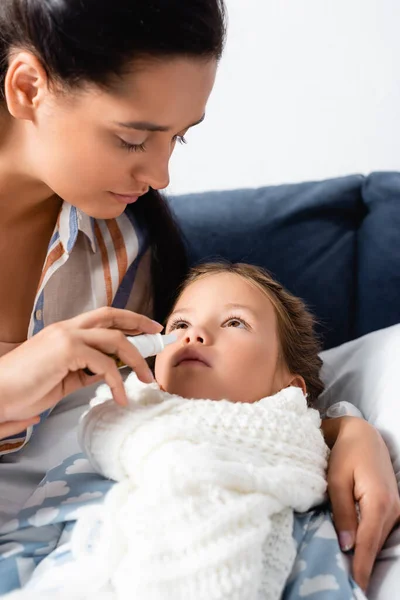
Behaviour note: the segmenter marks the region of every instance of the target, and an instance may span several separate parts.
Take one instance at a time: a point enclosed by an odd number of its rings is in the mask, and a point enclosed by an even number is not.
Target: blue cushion
[[[222,192],[213,192],[173,197],[169,200],[186,237],[192,263],[221,257],[236,262],[249,262],[266,268],[288,289],[305,300],[319,320],[319,329],[326,349],[335,346],[355,337],[355,305],[357,288],[356,267],[356,255],[357,231],[365,214],[361,196],[362,176],[355,175],[326,181]]]
[[[367,213],[360,227],[358,247],[358,267],[356,336],[360,336],[375,330],[390,326],[400,322],[400,172],[373,173],[366,179],[362,189],[362,194]]]

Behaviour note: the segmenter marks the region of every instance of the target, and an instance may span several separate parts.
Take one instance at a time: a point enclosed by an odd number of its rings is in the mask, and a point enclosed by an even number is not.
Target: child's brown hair
[[[301,375],[305,380],[309,404],[313,405],[324,388],[319,375],[322,364],[319,354],[321,348],[314,330],[314,318],[307,309],[303,301],[286,290],[264,269],[244,263],[215,262],[201,264],[192,268],[180,289],[180,294],[189,285],[199,279],[213,274],[228,273],[238,275],[255,286],[267,296],[273,305],[276,313],[281,354],[281,358],[291,373]]]

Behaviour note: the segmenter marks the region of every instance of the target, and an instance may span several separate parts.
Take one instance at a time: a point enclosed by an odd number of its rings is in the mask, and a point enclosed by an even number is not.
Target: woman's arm
[[[331,449],[328,472],[328,490],[331,502],[335,524],[342,550],[348,550],[354,547],[353,574],[355,580],[363,589],[367,588],[376,557],[393,527],[398,522],[400,515],[400,502],[397,484],[388,450],[379,432],[365,420],[355,417],[345,417],[323,420],[322,429],[327,444]],[[358,521],[355,503],[359,503],[360,521]]]

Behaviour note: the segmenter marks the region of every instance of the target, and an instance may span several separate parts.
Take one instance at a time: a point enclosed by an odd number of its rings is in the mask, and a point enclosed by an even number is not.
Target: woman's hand
[[[115,354],[127,365],[134,369],[140,379],[145,382],[151,382],[153,377],[148,365],[133,345],[129,343],[124,334],[132,335],[140,333],[157,333],[162,330],[162,326],[141,315],[125,310],[110,308],[102,308],[81,315],[75,318],[49,326],[14,350],[0,358],[0,439],[15,434],[38,421],[38,416],[44,411],[52,407],[63,397],[76,390],[104,379],[111,389],[115,401],[123,406],[127,402],[122,379],[114,360],[108,354]],[[94,373],[94,378],[84,373],[85,367]]]
[[[323,421],[323,429],[327,443],[332,447],[328,471],[328,490],[332,505],[334,520],[342,550],[348,550],[354,547],[353,578],[366,591],[376,557],[400,516],[400,502],[396,479],[393,470],[388,450],[378,431],[363,419],[352,417],[344,417]],[[359,505],[360,520],[358,523],[355,501]]]

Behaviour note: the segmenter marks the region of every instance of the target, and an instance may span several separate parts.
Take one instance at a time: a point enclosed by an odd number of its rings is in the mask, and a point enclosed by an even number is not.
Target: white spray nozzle
[[[172,343],[173,343],[177,342],[178,338],[176,334],[172,333],[168,334],[166,334],[162,336],[164,347]]]
[[[174,334],[163,335],[159,333],[157,334],[145,334],[136,336],[132,336],[127,338],[130,343],[136,347],[143,358],[147,358],[162,352],[167,345],[177,341],[177,336]]]

